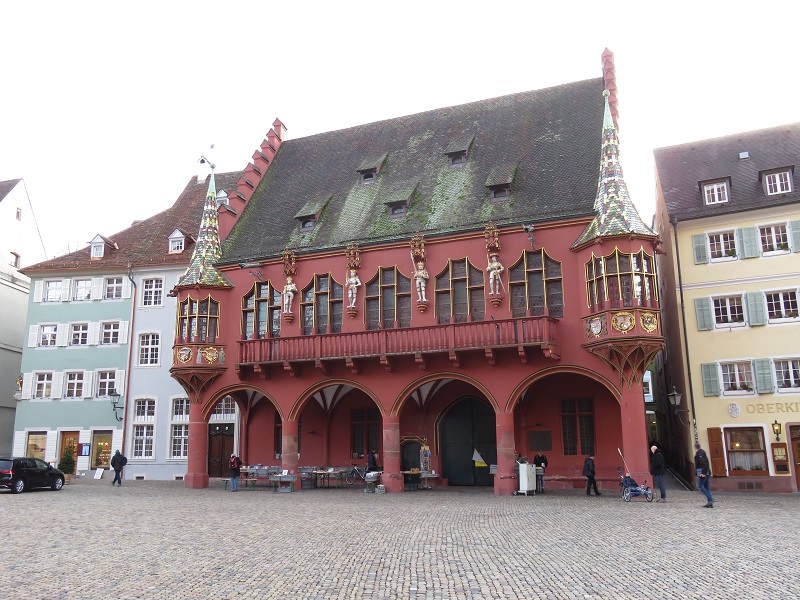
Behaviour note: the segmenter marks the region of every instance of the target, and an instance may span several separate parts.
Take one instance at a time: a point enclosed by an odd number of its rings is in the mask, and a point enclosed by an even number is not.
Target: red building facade
[[[619,161],[617,133],[604,89],[613,89],[613,65],[607,63],[604,78],[454,107],[285,142],[285,126],[278,120],[226,205],[217,208],[212,184],[192,264],[176,288],[179,309],[172,372],[192,398],[187,487],[206,487],[215,455],[236,450],[247,464],[278,465],[295,473],[302,466],[346,466],[366,463],[366,451],[375,450],[387,492],[403,491],[403,471],[418,465],[420,446],[431,447],[431,467],[448,485],[492,485],[499,495],[516,490],[515,455],[531,459],[538,449],[548,454],[547,487],[584,486],[581,470],[585,455],[595,454],[599,480],[616,480],[621,450],[633,474],[647,474],[648,463],[641,376],[662,343],[654,263],[658,237],[643,224],[628,198]],[[238,408],[238,421],[223,444],[209,419],[218,403],[233,400]],[[497,473],[472,461],[475,450]]]

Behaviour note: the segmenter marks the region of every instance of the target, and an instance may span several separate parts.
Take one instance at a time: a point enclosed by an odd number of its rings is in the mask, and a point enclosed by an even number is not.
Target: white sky
[[[312,2],[275,0],[268,2],[58,2],[4,2],[0,52],[4,87],[0,104],[0,180],[25,179],[50,258],[84,246],[96,233],[111,235],[170,206],[198,169],[197,160],[213,142],[217,172],[244,169],[277,116],[287,125],[289,139],[446,106],[601,76],[601,53],[606,46],[614,52],[619,92],[621,155],[628,188],[645,221],[650,222],[654,203],[653,148],[800,121],[800,101],[794,69],[798,59],[797,24],[800,20],[800,1],[763,0],[756,5],[735,0],[683,2],[572,1],[563,3],[488,1],[435,1]]]

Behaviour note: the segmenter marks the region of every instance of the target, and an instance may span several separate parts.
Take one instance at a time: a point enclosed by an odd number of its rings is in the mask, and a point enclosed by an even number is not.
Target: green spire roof
[[[199,234],[189,264],[185,273],[178,281],[176,287],[198,286],[215,287],[232,287],[230,280],[216,268],[215,264],[221,257],[221,248],[219,235],[218,212],[213,164],[200,225]]]
[[[597,193],[594,203],[595,217],[572,246],[577,247],[598,238],[632,234],[646,236],[657,237],[654,231],[644,224],[629,196],[625,182],[619,157],[619,138],[612,118],[608,100],[609,93],[606,89],[603,93],[605,100],[602,140],[602,148]]]

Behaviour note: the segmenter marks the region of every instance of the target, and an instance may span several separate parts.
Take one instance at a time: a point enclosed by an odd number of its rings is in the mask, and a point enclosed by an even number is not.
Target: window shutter
[[[34,289],[33,302],[38,303],[42,303],[43,291],[43,280],[37,280],[34,284]]]
[[[69,325],[66,323],[58,323],[56,331],[56,346],[61,347],[66,347],[68,343]]]
[[[701,365],[703,385],[704,392],[704,396],[719,396],[720,392],[719,377],[716,363],[705,363]]]
[[[62,280],[61,289],[61,301],[66,302],[70,300],[71,284],[71,279],[67,278]]]
[[[723,477],[727,476],[727,472],[725,464],[725,452],[721,428],[708,428],[707,432],[709,443],[709,455],[711,471],[712,476],[717,477]]]
[[[21,394],[21,399],[30,399],[32,395],[33,379],[33,373],[27,372],[23,374],[23,380]]]
[[[20,457],[26,455],[26,431],[15,431],[14,436],[12,455]]]
[[[98,345],[100,340],[101,322],[90,322],[88,328],[88,345]]]
[[[92,277],[91,300],[100,300],[103,298],[104,280],[102,277]]]
[[[736,229],[737,243],[740,249],[742,258],[752,258],[760,256],[760,242],[757,228],[753,227],[749,228]]]
[[[774,384],[772,376],[772,365],[770,359],[755,359],[756,389],[758,393],[774,393]]]
[[[56,399],[60,399],[63,393],[64,373],[62,372],[54,372],[52,376],[51,398]]]
[[[759,292],[748,292],[746,295],[749,325],[754,326],[765,325],[767,322],[767,317],[763,293]]]
[[[696,235],[692,235],[692,240],[694,252],[694,264],[704,264],[709,262],[706,238],[706,234],[698,234]]]
[[[115,380],[114,384],[116,392],[122,396],[124,396],[125,370],[115,370]]]
[[[708,298],[695,298],[695,306],[698,331],[703,331],[712,330],[714,327],[714,320],[713,318],[711,300]]]
[[[126,299],[131,298],[132,287],[130,279],[126,276],[123,276],[122,283],[122,297]]]
[[[119,343],[124,344],[128,342],[128,335],[129,325],[128,321],[121,321],[119,329]]]
[[[83,378],[83,398],[89,398],[94,397],[94,379],[95,371],[84,371]]]
[[[28,347],[35,348],[38,344],[38,335],[39,325],[30,325],[29,328]]]
[[[794,253],[800,252],[800,221],[790,221],[789,224],[790,234],[792,249]]]

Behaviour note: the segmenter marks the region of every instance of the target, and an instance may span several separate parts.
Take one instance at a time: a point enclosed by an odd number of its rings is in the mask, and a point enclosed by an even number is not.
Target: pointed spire
[[[215,165],[211,164],[211,173],[197,240],[189,264],[185,273],[178,281],[176,287],[196,286],[219,287],[232,287],[231,283],[226,276],[218,271],[214,264],[222,257],[218,221],[218,211],[214,173]]]
[[[579,246],[596,238],[630,234],[657,237],[654,231],[645,225],[630,198],[624,179],[619,154],[619,140],[609,104],[609,91],[604,89],[604,114],[601,157],[597,193],[594,203],[595,217],[572,247]]]

